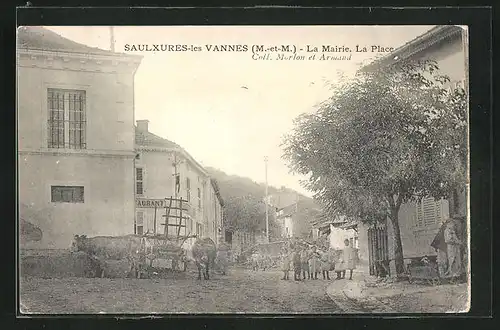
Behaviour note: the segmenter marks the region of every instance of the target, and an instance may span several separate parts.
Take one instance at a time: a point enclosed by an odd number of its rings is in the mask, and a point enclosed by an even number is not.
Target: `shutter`
[[[415,223],[416,227],[420,227],[420,228],[434,225],[441,222],[443,217],[442,200],[437,201],[432,198],[424,198],[417,204],[416,208]]]

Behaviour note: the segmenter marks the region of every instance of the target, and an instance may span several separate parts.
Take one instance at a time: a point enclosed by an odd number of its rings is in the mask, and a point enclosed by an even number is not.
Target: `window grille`
[[[86,149],[86,92],[82,90],[48,89],[48,148]]]
[[[84,203],[84,186],[51,186],[51,201],[57,203]]]

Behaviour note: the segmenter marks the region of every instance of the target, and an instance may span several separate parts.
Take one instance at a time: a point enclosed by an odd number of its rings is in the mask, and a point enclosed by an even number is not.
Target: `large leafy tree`
[[[452,189],[465,184],[466,150],[466,129],[467,101],[465,91],[460,87],[450,85],[449,78],[440,74],[437,64],[432,61],[406,62],[396,67],[382,67],[371,71],[359,72],[353,80],[342,79],[334,88],[332,97],[322,104],[315,113],[302,115],[296,119],[294,129],[284,140],[284,158],[288,160],[292,171],[309,175],[308,188],[315,192],[315,198],[321,201],[329,215],[343,215],[363,221],[385,221],[388,217],[393,227],[396,270],[399,275],[404,272],[403,254],[398,217],[399,210],[402,203],[427,196],[447,198]]]

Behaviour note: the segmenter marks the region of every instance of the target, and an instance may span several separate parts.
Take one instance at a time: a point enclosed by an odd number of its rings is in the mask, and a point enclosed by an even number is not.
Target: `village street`
[[[333,314],[345,312],[340,306],[347,306],[347,298],[339,294],[339,302],[334,302],[326,293],[326,287],[333,281],[315,280],[297,282],[292,280],[287,281],[281,280],[282,273],[274,270],[253,272],[245,269],[232,269],[228,276],[215,275],[208,281],[197,281],[195,273],[188,271],[185,277],[176,279],[132,279],[82,278],[46,279],[30,277],[21,280],[21,303],[29,313],[200,313],[296,313]]]

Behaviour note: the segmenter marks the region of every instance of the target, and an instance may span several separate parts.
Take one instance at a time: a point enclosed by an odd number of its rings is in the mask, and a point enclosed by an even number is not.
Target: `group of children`
[[[352,273],[356,266],[356,250],[350,246],[349,240],[344,240],[345,247],[341,252],[339,257],[333,250],[328,250],[325,248],[320,248],[313,246],[309,248],[305,246],[303,247],[297,246],[290,249],[291,251],[285,249],[282,253],[282,270],[284,274],[282,280],[288,280],[290,271],[293,266],[294,280],[299,281],[307,279],[318,279],[318,273],[322,274],[323,279],[330,280],[330,271],[335,271],[337,275],[337,279],[341,279],[345,278],[346,270],[350,270],[350,275],[349,279],[352,280]]]

